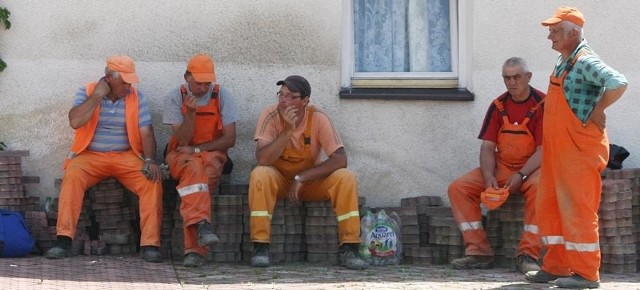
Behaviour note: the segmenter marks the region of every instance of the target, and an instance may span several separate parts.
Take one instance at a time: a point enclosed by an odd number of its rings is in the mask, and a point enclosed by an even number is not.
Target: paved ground
[[[337,266],[297,263],[277,265],[263,269],[253,268],[245,264],[221,263],[210,263],[201,268],[191,269],[183,267],[179,261],[166,260],[162,263],[156,264],[143,262],[136,256],[78,256],[62,260],[49,260],[39,255],[25,258],[0,258],[0,289],[151,289],[155,290],[168,289],[296,289],[300,290],[315,289],[543,289],[553,288],[552,284],[526,284],[521,274],[504,269],[457,271],[447,266],[419,266],[407,265],[376,267],[363,271],[350,271]],[[629,275],[603,274],[601,289],[640,289],[640,272]]]

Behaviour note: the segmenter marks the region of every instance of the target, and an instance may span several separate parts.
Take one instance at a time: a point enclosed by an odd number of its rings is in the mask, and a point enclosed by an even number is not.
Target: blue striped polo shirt
[[[125,97],[112,102],[106,95],[102,100],[100,106],[100,115],[95,133],[88,148],[89,151],[102,152],[121,152],[129,150],[130,148],[125,121]],[[152,125],[150,110],[146,99],[140,91],[138,91],[139,121],[139,128]],[[76,91],[73,108],[83,103],[88,97],[85,86]]]

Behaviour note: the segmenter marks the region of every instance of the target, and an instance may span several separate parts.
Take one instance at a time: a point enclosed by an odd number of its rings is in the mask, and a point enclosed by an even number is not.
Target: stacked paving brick
[[[334,213],[330,202],[325,201],[321,202],[305,202],[305,206],[307,210],[304,227],[307,251],[307,261],[314,263],[324,263],[336,265],[339,263],[339,244],[337,223],[337,219]]]
[[[26,183],[38,182],[38,177],[23,177],[22,166],[22,157],[29,157],[29,151],[23,150],[13,150],[11,151],[0,151],[0,209],[15,211],[19,212],[23,214],[28,211],[36,211],[40,210],[40,201],[39,197],[30,197],[26,196],[24,185]]]
[[[48,225],[46,212],[40,208],[40,197],[27,197],[24,185],[31,183],[39,183],[39,178],[35,177],[23,176],[22,167],[22,157],[29,157],[29,151],[23,150],[13,150],[9,151],[0,151],[0,209],[15,211],[23,214],[25,221],[31,232],[32,237],[36,240],[41,241],[39,244],[44,247],[52,245],[55,238],[55,227],[52,228]]]
[[[106,178],[85,192],[80,215],[77,225],[76,234],[73,240],[71,251],[73,255],[84,254],[88,255],[119,254],[135,253],[138,249],[140,232],[139,228],[137,199],[129,192],[114,178]],[[47,217],[50,230],[55,237],[55,227],[57,220],[58,198],[55,198]],[[57,179],[56,187],[60,187],[61,181]],[[49,243],[48,247],[42,246],[49,249],[53,244]]]
[[[217,262],[239,262],[242,260],[241,249],[243,230],[243,213],[246,196],[242,195],[214,195],[212,198],[212,223],[214,231],[220,239],[218,243],[210,247],[207,260]]]
[[[599,226],[601,257],[601,270],[605,272],[620,274],[637,272],[637,264],[638,256],[636,252],[637,244],[637,232],[635,232],[638,224],[634,222],[634,213],[633,208],[638,199],[637,195],[638,169],[624,169],[622,170],[611,170],[606,173],[606,178],[602,183],[602,190],[601,201],[599,211]]]
[[[509,196],[506,202],[496,210],[489,211],[486,223],[486,230],[488,238],[495,252],[495,266],[516,269],[516,253],[524,228],[524,209],[525,201],[522,194],[517,193]]]
[[[417,196],[419,197],[406,198],[401,200],[402,207],[415,207],[416,211],[418,225],[418,245],[412,244],[404,248],[404,259],[406,263],[415,264],[445,264],[454,259],[463,256],[462,239],[461,234],[453,218],[451,208],[443,206],[442,198],[438,196]]]

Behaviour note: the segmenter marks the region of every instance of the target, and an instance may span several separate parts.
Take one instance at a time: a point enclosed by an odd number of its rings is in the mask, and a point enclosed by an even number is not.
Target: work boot
[[[154,263],[158,263],[162,261],[162,255],[160,252],[158,247],[154,246],[142,246],[140,252],[141,258],[145,261]]]
[[[269,243],[256,243],[258,242],[254,243],[254,247],[253,254],[251,260],[251,266],[256,267],[267,267],[270,265],[269,258]]]
[[[493,268],[494,256],[486,256],[470,255],[465,257],[453,260],[451,263],[454,269],[489,269]]]
[[[600,283],[598,279],[598,281],[592,281],[588,280],[577,274],[573,274],[572,276],[559,278],[553,283],[559,288],[582,289],[589,288],[591,289],[600,287]]]
[[[555,280],[559,278],[562,278],[564,276],[560,276],[548,273],[543,270],[538,270],[540,271],[535,271],[527,272],[525,275],[526,280],[533,283],[548,283]]]
[[[198,223],[197,224],[197,230],[198,244],[201,246],[211,245],[216,243],[220,240],[219,239],[213,232],[211,224],[205,220],[203,220]]]
[[[205,260],[204,256],[200,255],[199,253],[191,252],[187,254],[186,255],[183,261],[183,266],[188,267],[199,267],[205,264]]]
[[[527,255],[521,255],[516,258],[516,269],[522,273],[525,274],[532,271],[540,271],[541,269],[539,265],[537,264],[536,260],[531,257]]]
[[[362,270],[368,268],[369,264],[362,259],[359,254],[358,247],[359,249],[359,244],[351,243],[346,243],[340,246],[339,254],[340,260],[340,265],[352,270]]]
[[[61,236],[57,236],[57,239],[55,245],[46,252],[46,258],[51,259],[59,259],[64,258],[69,256],[71,248],[71,245],[72,241],[70,237],[59,235]]]

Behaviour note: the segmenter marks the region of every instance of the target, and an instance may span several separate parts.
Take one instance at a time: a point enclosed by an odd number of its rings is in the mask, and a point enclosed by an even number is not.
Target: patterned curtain
[[[449,0],[353,0],[354,26],[355,72],[451,72],[451,45],[449,11]]]

